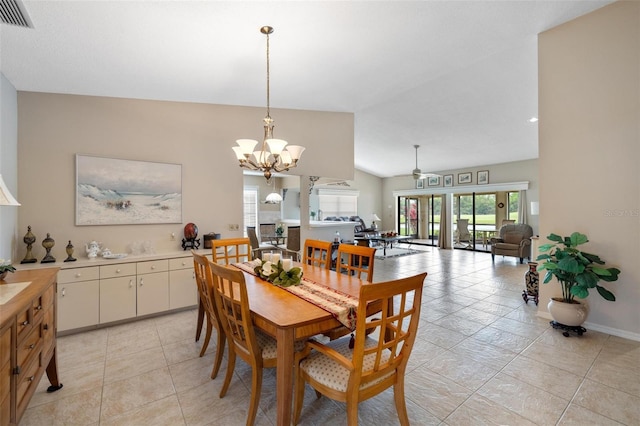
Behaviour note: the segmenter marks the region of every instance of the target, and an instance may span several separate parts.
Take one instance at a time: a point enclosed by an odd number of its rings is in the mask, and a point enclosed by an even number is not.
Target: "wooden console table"
[[[52,392],[62,387],[58,377],[56,350],[56,306],[57,276],[58,268],[47,268],[22,271],[8,274],[4,280],[0,280],[0,425],[17,425],[28,405],[45,370],[51,385],[47,391]]]

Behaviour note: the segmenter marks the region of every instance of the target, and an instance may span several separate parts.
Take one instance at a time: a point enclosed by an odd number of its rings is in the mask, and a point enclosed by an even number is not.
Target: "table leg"
[[[276,333],[277,349],[277,424],[281,426],[290,426],[291,420],[293,381],[294,345],[294,331],[291,327],[284,329],[277,329]]]

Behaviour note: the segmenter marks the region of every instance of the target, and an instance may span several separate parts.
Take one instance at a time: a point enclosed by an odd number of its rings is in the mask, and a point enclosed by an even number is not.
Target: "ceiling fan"
[[[412,174],[414,179],[417,180],[424,179],[430,177],[437,177],[441,176],[441,175],[433,173],[422,173],[420,169],[418,167],[418,151],[419,145],[414,145],[414,147],[416,151],[416,167],[413,171]]]

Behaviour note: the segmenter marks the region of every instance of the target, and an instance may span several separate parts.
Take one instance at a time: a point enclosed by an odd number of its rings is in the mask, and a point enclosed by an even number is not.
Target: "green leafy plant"
[[[286,287],[300,284],[303,273],[300,267],[293,267],[288,270],[285,270],[281,261],[274,263],[270,261],[264,261],[256,260],[258,262],[254,268],[256,275],[265,280],[279,286]]]
[[[616,301],[613,293],[598,284],[599,281],[612,282],[617,280],[621,271],[616,268],[604,268],[605,263],[599,256],[581,251],[577,247],[589,241],[586,235],[574,231],[569,237],[562,237],[552,233],[546,238],[553,243],[542,244],[539,248],[541,254],[537,257],[537,261],[544,261],[537,267],[538,271],[546,270],[543,283],[548,283],[554,276],[562,286],[562,301],[575,304],[574,297],[585,299],[589,296],[589,289],[595,288],[604,299],[610,301]]]
[[[9,272],[13,272],[17,269],[11,265],[11,260],[0,259],[0,274],[2,273]]]

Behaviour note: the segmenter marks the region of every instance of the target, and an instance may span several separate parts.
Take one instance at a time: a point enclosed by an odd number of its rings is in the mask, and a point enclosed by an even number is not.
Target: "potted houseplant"
[[[8,272],[14,272],[16,269],[12,265],[10,260],[8,260],[0,259],[0,280],[3,280],[6,276]]]
[[[537,267],[538,271],[546,271],[543,283],[549,283],[554,276],[560,284],[562,291],[562,297],[552,298],[549,303],[548,308],[551,315],[558,324],[574,327],[580,326],[585,320],[588,314],[588,307],[575,298],[584,299],[588,297],[591,289],[595,288],[600,296],[609,301],[616,301],[613,293],[600,285],[599,281],[612,282],[617,280],[621,270],[611,267],[607,268],[603,266],[605,262],[597,255],[582,251],[577,247],[588,242],[587,236],[578,232],[574,232],[568,237],[562,237],[552,233],[547,238],[551,243],[544,244],[539,247],[540,254],[536,259],[543,262]]]

